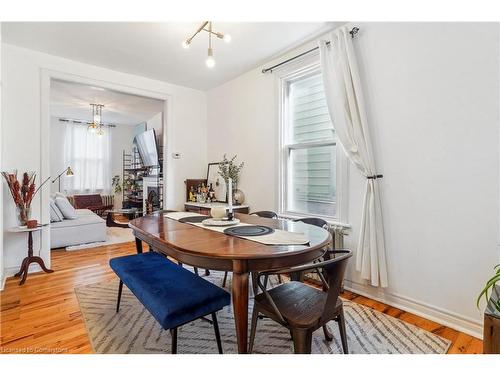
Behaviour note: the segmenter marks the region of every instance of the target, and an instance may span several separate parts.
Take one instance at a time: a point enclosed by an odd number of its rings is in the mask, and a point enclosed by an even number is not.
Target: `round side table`
[[[15,274],[15,277],[22,277],[19,285],[23,285],[25,283],[28,273],[29,265],[32,263],[37,263],[41,267],[44,272],[49,273],[55,272],[46,267],[43,260],[40,256],[33,256],[33,232],[40,231],[44,225],[40,225],[35,228],[19,227],[14,227],[8,230],[10,232],[17,233],[21,233],[28,232],[28,256],[23,259],[19,272]]]

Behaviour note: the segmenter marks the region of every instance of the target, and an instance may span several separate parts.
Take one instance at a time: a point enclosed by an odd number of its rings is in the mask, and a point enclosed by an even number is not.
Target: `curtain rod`
[[[59,121],[68,123],[71,122],[80,125],[89,125],[93,123],[85,120],[74,119],[64,118],[58,118]],[[103,121],[102,125],[111,128],[116,127],[116,125],[111,123],[104,123]]]
[[[272,70],[278,67],[288,63],[292,61],[310,53],[319,49],[319,47],[316,47],[311,49],[293,57],[286,60],[271,67],[262,69],[262,73],[272,72]],[[350,33],[352,38],[355,38],[356,34],[360,31],[358,27],[353,27],[349,33]],[[329,41],[325,44],[330,45]]]

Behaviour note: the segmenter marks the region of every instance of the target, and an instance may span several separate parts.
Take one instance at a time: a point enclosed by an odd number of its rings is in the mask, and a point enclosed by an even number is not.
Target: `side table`
[[[141,212],[136,208],[132,208],[128,209],[119,209],[109,210],[107,211],[106,224],[107,227],[114,227],[129,228],[128,223],[126,223],[116,222],[114,218],[114,214],[130,215],[134,215],[133,216],[134,219],[138,217]]]
[[[28,256],[23,259],[19,272],[15,274],[15,277],[22,277],[19,285],[23,285],[25,283],[28,273],[30,263],[37,263],[41,267],[44,272],[49,273],[55,272],[46,267],[43,260],[40,256],[33,256],[33,232],[40,231],[44,226],[40,225],[35,228],[19,227],[14,227],[8,230],[10,232],[17,233],[21,233],[28,232]]]

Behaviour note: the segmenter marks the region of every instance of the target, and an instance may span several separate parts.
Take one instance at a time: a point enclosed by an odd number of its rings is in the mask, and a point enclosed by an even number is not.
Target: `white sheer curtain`
[[[70,123],[65,128],[64,146],[65,164],[71,167],[74,173],[73,178],[65,178],[65,189],[72,194],[99,193],[109,194],[111,190],[111,128],[104,128],[104,135],[98,135],[87,130],[87,126]]]
[[[319,41],[321,66],[326,98],[330,116],[338,138],[349,159],[363,175],[367,177],[359,239],[356,255],[356,269],[360,272],[363,279],[369,280],[373,286],[388,287],[384,233],[380,199],[379,182],[378,178],[367,178],[377,175],[377,171],[373,154],[357,63],[349,28],[345,26],[333,31],[330,35],[330,45],[325,41]]]

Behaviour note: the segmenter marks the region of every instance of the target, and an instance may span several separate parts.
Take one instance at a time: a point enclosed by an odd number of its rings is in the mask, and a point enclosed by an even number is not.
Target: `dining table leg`
[[[236,328],[237,341],[238,349],[238,353],[247,353],[248,343],[248,303],[249,273],[245,271],[238,271],[234,270],[232,278],[232,295],[234,316]]]
[[[138,238],[136,236],[135,240],[136,246],[136,250],[138,254],[142,253],[143,251],[142,245],[142,241]]]

